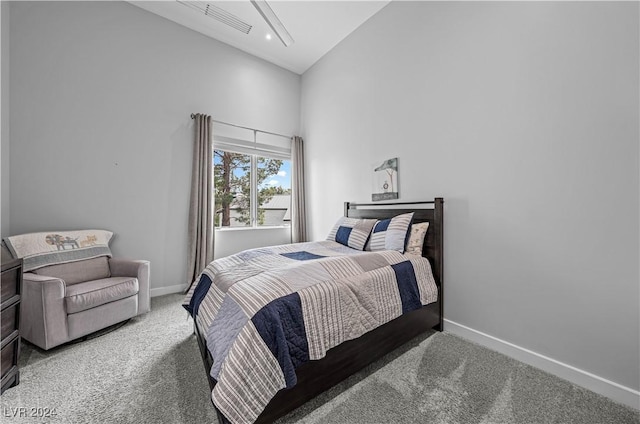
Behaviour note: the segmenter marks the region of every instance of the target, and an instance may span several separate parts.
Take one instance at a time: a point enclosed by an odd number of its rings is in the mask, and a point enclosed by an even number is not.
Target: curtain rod
[[[261,130],[256,129],[238,125],[226,122],[213,119],[212,120],[212,121],[218,123],[235,127],[252,131],[257,132],[278,136],[290,139],[293,137],[277,133]],[[195,119],[195,114],[191,113],[191,119]]]

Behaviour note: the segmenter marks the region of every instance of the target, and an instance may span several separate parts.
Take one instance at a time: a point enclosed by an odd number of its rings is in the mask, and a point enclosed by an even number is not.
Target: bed
[[[193,317],[195,331],[212,394],[212,400],[221,423],[244,422],[269,423],[284,415],[420,334],[431,329],[442,331],[443,319],[443,198],[437,198],[432,201],[376,204],[345,202],[343,215],[352,221],[383,220],[405,214],[412,214],[412,224],[429,222],[420,257],[391,251],[362,252],[330,242],[309,243],[246,251],[226,259],[212,262],[192,286],[185,300],[185,307]],[[403,269],[410,268],[413,287],[417,287],[413,301],[417,306],[408,307],[405,303],[406,294],[393,295],[389,298],[400,299],[393,308],[402,310],[396,318],[397,311],[388,312],[393,318],[387,321],[377,316],[358,321],[358,325],[347,326],[351,333],[339,337],[327,336],[327,330],[303,328],[312,326],[310,317],[332,308],[325,303],[312,312],[304,311],[306,298],[320,296],[309,286],[303,285],[301,291],[284,295],[260,293],[267,298],[264,305],[251,306],[248,300],[243,307],[254,310],[241,325],[225,320],[238,314],[238,306],[220,293],[239,287],[238,281],[257,281],[257,286],[262,285],[262,274],[274,274],[276,281],[290,281],[297,276],[321,280],[317,270],[323,268],[345,269],[344,263],[357,263],[366,270],[366,278],[374,279],[384,274],[396,275],[398,288]],[[363,297],[356,285],[365,277],[348,275],[349,293],[357,298]],[[233,351],[255,339],[259,339],[260,348],[251,347],[240,356]],[[234,409],[243,402],[260,412]],[[232,394],[228,392],[229,379],[237,386],[246,382]],[[277,291],[278,285],[268,285],[268,291]],[[252,388],[253,380],[260,378],[260,385]],[[265,273],[256,274],[255,268],[265,268]],[[332,320],[323,316],[317,319],[323,322]],[[279,383],[263,382],[278,379]],[[423,274],[423,267],[431,271]],[[215,320],[210,316],[215,309]],[[238,400],[244,395],[248,400]],[[242,363],[235,364],[239,357]],[[286,329],[284,337],[281,327]]]

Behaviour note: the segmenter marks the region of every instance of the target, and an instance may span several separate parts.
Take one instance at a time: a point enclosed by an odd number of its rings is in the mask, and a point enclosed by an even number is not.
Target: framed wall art
[[[398,185],[398,158],[394,158],[373,164],[373,182],[372,201],[394,200],[399,198]]]

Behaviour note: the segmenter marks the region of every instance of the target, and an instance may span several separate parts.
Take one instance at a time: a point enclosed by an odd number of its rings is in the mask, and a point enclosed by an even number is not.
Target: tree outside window
[[[290,224],[290,200],[291,194],[290,171],[290,160],[278,159],[261,156],[231,152],[218,149],[214,151],[215,207],[215,226],[222,227],[280,226]],[[251,177],[255,173],[255,182]],[[257,207],[252,207],[256,201]]]

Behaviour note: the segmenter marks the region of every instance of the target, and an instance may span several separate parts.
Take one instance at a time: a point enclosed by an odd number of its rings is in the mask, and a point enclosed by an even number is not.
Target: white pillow
[[[425,239],[426,233],[429,226],[429,222],[424,222],[422,223],[412,224],[410,231],[409,239],[406,248],[405,253],[413,254],[421,256],[423,251],[423,246]]]

